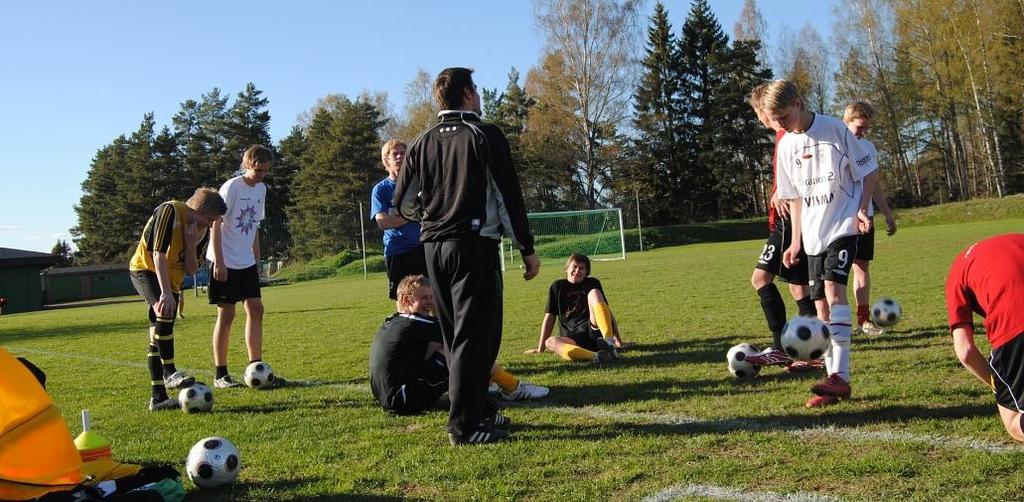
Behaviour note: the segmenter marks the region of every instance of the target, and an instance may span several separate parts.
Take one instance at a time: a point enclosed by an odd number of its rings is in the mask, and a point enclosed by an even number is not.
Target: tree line
[[[611,206],[629,207],[627,224],[634,224],[637,203],[646,226],[764,215],[771,190],[772,135],[760,125],[744,98],[757,83],[779,76],[799,83],[811,109],[838,115],[850,100],[867,99],[877,110],[870,139],[877,145],[892,203],[904,207],[1019,192],[1024,182],[1024,84],[1013,75],[1024,35],[1024,3],[1005,0],[856,0],[835,11],[832,42],[828,45],[812,26],[804,26],[796,36],[784,31],[772,57],[765,24],[755,0],[748,0],[729,38],[705,0],[694,0],[676,31],[666,6],[658,2],[648,20],[640,19],[641,3],[631,0],[534,0],[535,15],[546,44],[537,64],[523,76],[512,67],[505,88],[482,89],[484,118],[500,126],[508,136],[529,210],[550,211]],[[420,70],[406,88],[404,109],[393,112],[384,93],[365,93],[355,98],[334,94],[320,98],[276,145],[270,140],[268,101],[252,82],[232,99],[218,88],[183,103],[169,125],[158,128],[152,113],[145,115],[136,132],[118,137],[97,151],[83,185],[74,235],[77,264],[125,261],[155,205],[167,199],[185,199],[196,186],[217,186],[238,172],[241,154],[250,143],[272,146],[278,156],[268,183],[267,218],[261,229],[264,255],[305,260],[360,247],[359,202],[366,203],[371,186],[383,176],[378,147],[389,137],[410,141],[435,119],[430,73]]]

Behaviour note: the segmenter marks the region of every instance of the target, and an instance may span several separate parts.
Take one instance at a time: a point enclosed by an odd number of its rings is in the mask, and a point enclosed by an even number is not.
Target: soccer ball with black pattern
[[[760,370],[760,366],[754,365],[746,361],[746,358],[760,353],[759,349],[751,344],[747,343],[742,343],[731,347],[727,353],[727,360],[729,372],[734,376],[741,379],[752,378],[756,376]]]
[[[178,399],[180,406],[185,413],[196,413],[210,411],[214,403],[212,390],[207,385],[197,382],[191,386],[183,389],[179,392]]]
[[[876,325],[885,327],[894,325],[899,321],[902,315],[902,309],[898,302],[891,298],[881,298],[872,305],[871,314],[872,320]]]
[[[191,449],[188,456],[186,467],[186,473],[195,485],[201,488],[211,488],[234,482],[237,478],[242,466],[237,448],[227,439],[220,437],[208,437],[197,442]]]
[[[246,385],[251,388],[266,388],[271,386],[275,377],[271,366],[267,363],[263,361],[257,361],[252,363],[245,369],[243,378]]]
[[[781,337],[782,350],[792,358],[805,361],[809,361],[821,359],[829,348],[831,335],[828,326],[818,318],[810,317],[796,316],[786,323],[783,329]]]

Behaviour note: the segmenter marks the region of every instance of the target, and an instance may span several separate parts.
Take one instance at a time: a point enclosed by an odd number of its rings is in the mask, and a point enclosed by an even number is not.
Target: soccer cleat
[[[823,395],[817,395],[812,397],[805,403],[805,407],[810,408],[816,408],[825,407],[838,402],[840,398],[832,396]]]
[[[512,420],[506,416],[502,415],[499,411],[495,411],[494,415],[490,417],[486,417],[483,421],[482,426],[489,427],[506,427],[512,425]]]
[[[508,438],[509,433],[501,429],[497,429],[490,427],[480,427],[477,431],[461,436],[449,433],[449,438],[451,445],[456,446],[466,444],[482,444],[498,442]]]
[[[511,401],[537,399],[545,397],[549,392],[549,388],[536,385],[520,380],[518,387],[511,392],[500,391],[500,395],[503,400]]]
[[[849,398],[851,393],[851,387],[849,383],[841,378],[838,374],[833,373],[818,383],[811,387],[811,391],[818,396],[830,396],[838,398]]]
[[[286,379],[275,374],[273,374],[270,380],[263,388],[278,388],[282,387],[287,386],[287,381]]]
[[[813,371],[824,368],[824,364],[823,360],[817,359],[819,360],[805,361],[794,360],[783,369],[789,373],[799,373]]]
[[[186,374],[183,371],[179,370],[164,378],[164,386],[169,389],[186,388],[194,384],[195,382],[195,378]]]
[[[861,332],[865,335],[876,336],[883,334],[885,330],[877,325],[870,321],[865,321],[860,327]]]
[[[497,394],[502,391],[496,382],[491,382],[488,388],[488,393],[491,394]]]
[[[225,375],[225,376],[215,379],[214,384],[214,388],[233,388],[243,386],[240,382],[235,381],[230,375]]]
[[[156,398],[151,398],[149,402],[148,409],[151,411],[159,411],[177,409],[181,406],[178,401],[169,397],[165,397],[163,400],[157,401]]]
[[[593,362],[597,363],[601,363],[612,362],[618,358],[616,353],[612,351],[606,350],[600,350],[595,353]]]
[[[757,366],[782,365],[788,365],[793,362],[793,359],[784,352],[773,347],[772,346],[759,354],[746,357],[744,361]]]

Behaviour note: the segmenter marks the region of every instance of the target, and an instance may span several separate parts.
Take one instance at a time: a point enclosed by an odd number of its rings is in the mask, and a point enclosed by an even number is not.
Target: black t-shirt
[[[550,287],[548,301],[545,309],[546,313],[556,314],[558,317],[561,336],[566,337],[588,333],[590,316],[588,300],[588,295],[591,290],[597,289],[604,295],[603,289],[599,280],[592,277],[587,277],[575,285],[566,279],[555,280]]]
[[[374,396],[379,400],[387,400],[413,376],[424,363],[427,347],[430,342],[442,343],[441,329],[435,318],[413,314],[395,314],[387,319],[375,336],[371,346],[370,361],[370,383]]]

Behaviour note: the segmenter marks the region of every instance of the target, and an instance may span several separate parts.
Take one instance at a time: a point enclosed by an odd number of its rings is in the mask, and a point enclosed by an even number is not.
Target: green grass
[[[892,237],[879,236],[873,269],[874,296],[895,296],[906,314],[897,328],[879,337],[855,337],[853,355],[854,399],[824,410],[805,410],[811,376],[788,376],[768,367],[757,380],[742,383],[729,377],[723,355],[730,346],[741,342],[766,343],[770,339],[748,279],[762,240],[700,244],[630,254],[627,260],[595,263],[594,274],[602,280],[625,337],[640,344],[620,362],[602,367],[563,363],[551,355],[527,356],[522,350],[534,346],[548,286],[562,271],[549,264],[537,279],[526,283],[514,270],[505,275],[505,332],[499,361],[516,375],[553,389],[548,399],[528,405],[512,405],[505,412],[515,421],[513,442],[479,447],[449,447],[444,430],[446,412],[396,418],[379,411],[367,388],[367,359],[371,337],[394,304],[384,297],[384,275],[322,279],[266,289],[265,357],[283,377],[308,384],[269,391],[217,390],[213,413],[197,415],[146,412],[145,307],[138,302],[0,316],[0,343],[17,355],[28,357],[49,374],[49,393],[77,435],[79,409],[90,408],[95,430],[112,440],[115,459],[138,463],[166,462],[182,468],[190,445],[211,434],[227,437],[239,447],[245,468],[234,486],[198,491],[185,481],[193,500],[638,500],[677,485],[708,485],[747,492],[806,493],[852,500],[901,499],[1005,500],[1018,498],[1024,483],[1024,448],[992,452],[967,447],[963,441],[1010,445],[995,413],[994,399],[955,360],[945,325],[943,282],[954,253],[980,237],[1024,229],[1024,218],[948,225],[908,226]],[[189,298],[186,315],[176,328],[177,364],[207,382],[212,380],[210,337],[215,311],[201,299]],[[239,376],[246,357],[239,330],[231,345],[232,372]]]

